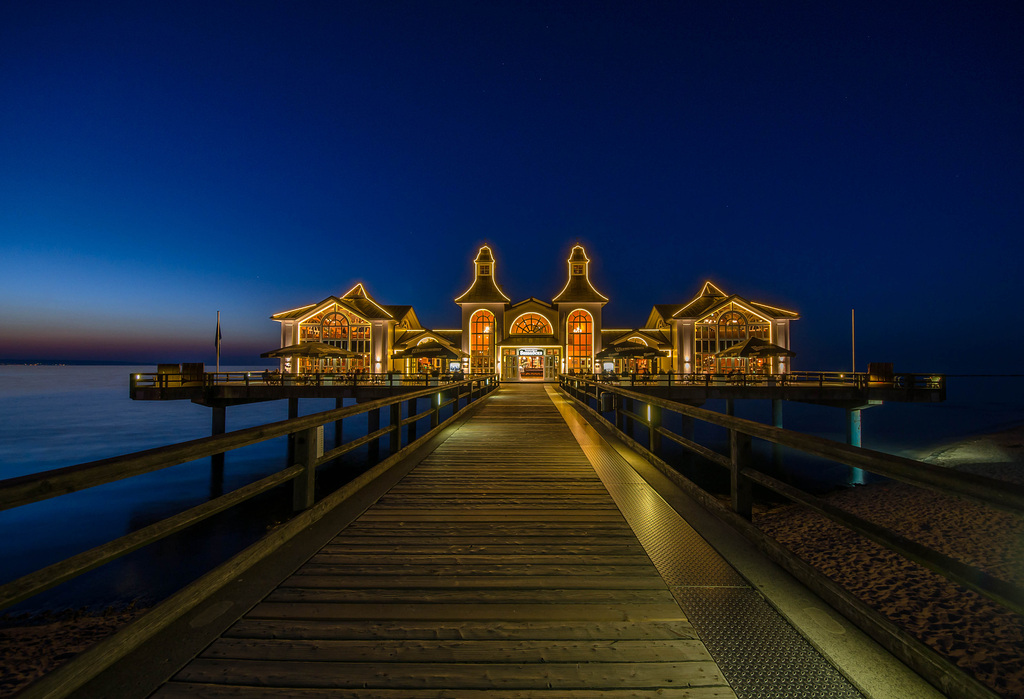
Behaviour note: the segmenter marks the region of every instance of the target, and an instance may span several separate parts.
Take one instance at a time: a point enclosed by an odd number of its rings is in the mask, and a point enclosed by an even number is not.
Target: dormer
[[[506,303],[511,300],[501,291],[495,280],[495,261],[489,246],[485,245],[480,248],[474,262],[474,281],[468,290],[454,300],[457,304],[498,303]]]
[[[568,281],[560,293],[554,297],[553,303],[557,304],[570,303],[599,303],[603,305],[609,300],[594,288],[589,279],[589,267],[590,261],[581,245],[575,245],[572,250],[568,261]]]

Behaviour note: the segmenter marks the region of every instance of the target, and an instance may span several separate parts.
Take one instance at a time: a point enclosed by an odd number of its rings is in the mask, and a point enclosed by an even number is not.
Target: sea
[[[212,426],[211,410],[187,401],[133,401],[129,395],[129,378],[132,373],[153,372],[153,366],[0,365],[0,479],[12,478],[208,436]],[[0,585],[203,502],[211,497],[210,461],[203,459],[0,513]],[[9,618],[68,609],[88,610],[154,603],[254,541],[289,514],[284,498],[267,495],[200,527],[185,531],[3,611]],[[1024,376],[1004,377],[949,377],[946,402],[930,404],[890,403],[863,411],[863,447],[917,458],[931,450],[973,436],[1006,430],[1024,424]],[[223,490],[233,489],[286,467],[287,446],[283,437],[226,454]],[[841,441],[845,441],[845,410],[786,402],[784,406],[784,427]],[[817,490],[849,484],[849,468],[786,457],[787,476]],[[227,408],[228,431],[286,419],[286,400]],[[736,401],[736,416],[770,423],[771,409],[769,401]],[[300,400],[301,416],[334,408],[334,400]],[[696,438],[715,448],[723,435],[697,430]],[[366,468],[357,453],[338,468]],[[346,421],[346,440],[366,428]],[[232,366],[223,371],[262,371],[265,366]],[[704,407],[724,413],[724,402],[709,401]]]

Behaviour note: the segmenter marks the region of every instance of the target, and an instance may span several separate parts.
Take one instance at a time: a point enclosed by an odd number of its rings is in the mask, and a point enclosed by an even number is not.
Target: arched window
[[[744,315],[736,311],[729,311],[720,316],[718,324],[718,352],[722,351],[747,339],[747,320]]]
[[[553,334],[552,327],[545,317],[536,313],[526,313],[516,319],[510,330],[510,334]]]
[[[325,315],[321,322],[320,338],[322,342],[345,348],[345,341],[348,340],[348,333],[349,325],[347,319],[341,314],[336,312]]]
[[[591,373],[593,369],[593,321],[591,316],[587,311],[577,310],[570,314],[567,321],[566,347],[567,351],[567,370],[574,370],[585,373]]]
[[[494,369],[494,338],[495,316],[488,310],[482,309],[477,311],[472,315],[470,323],[470,358],[471,364],[470,371],[476,373],[492,373]]]

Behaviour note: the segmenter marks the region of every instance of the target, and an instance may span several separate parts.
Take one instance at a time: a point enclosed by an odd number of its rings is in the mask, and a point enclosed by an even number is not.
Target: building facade
[[[565,286],[550,302],[533,297],[513,303],[497,282],[497,262],[490,247],[484,245],[473,260],[473,279],[467,290],[453,300],[461,309],[461,327],[445,330],[423,328],[412,307],[378,304],[359,283],[345,294],[270,316],[281,325],[281,347],[316,341],[345,350],[343,357],[283,359],[281,369],[287,372],[438,372],[497,373],[504,381],[556,379],[559,373],[645,372],[700,373],[786,373],[792,361],[784,357],[759,358],[719,356],[721,352],[750,338],[758,338],[782,349],[790,349],[789,322],[799,317],[798,313],[724,293],[709,280],[689,303],[655,305],[643,327],[620,329],[604,328],[602,312],[609,299],[598,291],[589,278],[590,261],[582,245],[572,247],[567,262]]]

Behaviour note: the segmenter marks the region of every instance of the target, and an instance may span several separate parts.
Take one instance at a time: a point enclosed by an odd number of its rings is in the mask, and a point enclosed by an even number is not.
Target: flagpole
[[[220,317],[220,312],[218,309],[217,314],[217,325],[215,345],[216,347],[216,372],[220,374],[220,356],[221,340]]]

